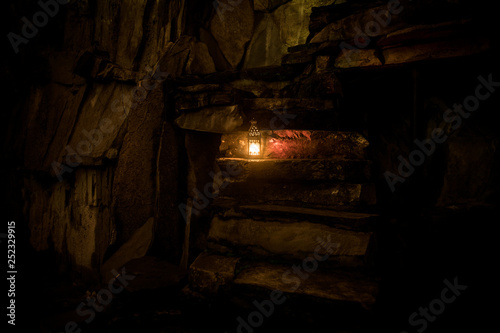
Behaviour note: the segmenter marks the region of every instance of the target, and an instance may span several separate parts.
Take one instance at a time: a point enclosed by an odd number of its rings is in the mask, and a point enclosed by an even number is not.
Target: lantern
[[[257,123],[258,122],[253,119],[249,122],[251,123],[251,127],[249,128],[248,135],[248,154],[250,158],[257,158],[261,156],[261,134],[258,129],[256,125]]]

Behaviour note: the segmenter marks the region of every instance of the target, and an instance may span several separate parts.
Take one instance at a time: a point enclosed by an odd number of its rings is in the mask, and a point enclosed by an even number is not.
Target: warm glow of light
[[[249,155],[253,155],[256,156],[260,155],[260,143],[249,142]]]

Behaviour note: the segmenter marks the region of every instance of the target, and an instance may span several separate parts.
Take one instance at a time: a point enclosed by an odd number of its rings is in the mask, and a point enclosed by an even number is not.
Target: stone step
[[[314,7],[313,6],[310,18],[309,28],[312,35],[320,31],[327,25],[332,22],[334,22],[344,18],[350,15],[361,12],[366,9],[366,4],[361,2],[344,2],[339,4],[335,3],[330,5]]]
[[[301,262],[296,262],[288,264],[272,264],[265,262],[251,262],[239,257],[230,257],[207,253],[201,253],[189,268],[189,286],[192,290],[205,296],[228,293],[234,296],[238,290],[247,289],[254,289],[267,290],[276,294],[281,292],[289,295],[304,296],[316,299],[356,303],[368,308],[375,303],[378,292],[378,285],[375,279],[360,272],[352,272],[337,270],[333,271],[322,269],[323,262],[310,257],[303,257]]]
[[[226,181],[233,182],[253,182],[257,181],[272,182],[287,181],[285,182],[302,181],[333,181],[357,183],[363,183],[368,181],[370,176],[370,162],[366,160],[334,159],[256,159],[234,158],[218,158],[217,162],[221,170],[233,170],[233,176],[226,179]]]
[[[309,182],[282,182],[264,183],[263,182],[234,182],[225,184],[223,189],[220,190],[216,200],[233,200],[235,205],[252,204],[262,204],[264,203],[276,205],[330,209],[341,210],[367,211],[376,204],[376,193],[375,186],[370,183],[362,184],[340,183],[333,183],[321,181]]]
[[[375,237],[373,232],[365,232],[342,229],[306,221],[295,222],[277,218],[244,216],[230,212],[224,215],[218,214],[212,218],[207,240],[210,249],[221,253],[228,253],[235,252],[245,256],[268,257],[281,258],[286,260],[302,258],[313,253],[320,255],[328,254],[329,266],[344,267],[362,267],[371,264],[375,243]]]
[[[313,266],[306,263],[308,259],[304,259],[301,271],[296,274],[292,265],[288,266],[282,265],[274,265],[266,263],[257,263],[243,269],[234,279],[233,284],[237,286],[242,286],[263,288],[271,291],[277,291],[288,294],[307,296],[318,299],[353,303],[357,303],[366,308],[370,308],[375,303],[378,292],[378,285],[374,279],[370,278],[359,272],[333,271],[325,272],[318,270],[312,270]],[[322,262],[316,262],[319,268]],[[305,271],[309,268],[309,272]]]
[[[262,134],[263,157],[277,159],[329,159],[334,158],[357,159],[365,159],[368,142],[361,134],[354,132],[338,132],[311,130],[276,130],[270,131],[269,128],[260,127],[257,123]],[[247,141],[248,131],[249,130],[222,134],[220,150],[222,157],[237,158],[246,158],[248,154],[247,149]]]
[[[268,218],[276,220],[295,221],[295,222],[306,221],[313,223],[318,223],[350,230],[358,230],[371,231],[375,229],[377,220],[379,216],[378,214],[359,213],[351,212],[293,206],[288,206],[268,204],[242,205],[238,200],[229,200],[219,199],[214,201],[213,206],[214,211],[224,214],[225,218],[231,215],[238,216],[243,216],[255,218]]]
[[[265,128],[273,130],[288,129],[316,129],[331,130],[336,129],[337,120],[339,112],[336,98],[327,99],[309,98],[254,98],[250,99],[244,99],[240,105],[241,113],[246,122],[236,130],[247,131],[249,127],[249,120],[255,119],[259,128]]]

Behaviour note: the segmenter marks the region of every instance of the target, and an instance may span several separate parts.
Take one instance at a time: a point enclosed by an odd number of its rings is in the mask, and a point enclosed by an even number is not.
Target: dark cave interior
[[[215,0],[74,0],[6,1],[2,24],[4,32],[3,91],[1,175],[3,192],[2,248],[15,250],[15,261],[7,261],[7,307],[7,328],[16,331],[24,327],[36,332],[336,332],[426,332],[485,331],[493,320],[494,220],[499,217],[500,167],[498,119],[500,83],[498,29],[492,2],[461,0]]]

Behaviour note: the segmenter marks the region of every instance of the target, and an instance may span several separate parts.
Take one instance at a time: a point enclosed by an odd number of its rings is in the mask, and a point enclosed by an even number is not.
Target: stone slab
[[[371,240],[373,233],[369,232],[358,232],[329,227],[325,225],[307,222],[293,222],[289,223],[283,222],[258,220],[250,218],[239,218],[233,217],[225,219],[220,216],[215,216],[212,220],[208,238],[210,242],[231,244],[231,246],[244,248],[258,255],[272,255],[299,258],[313,254],[316,249],[319,254],[330,253],[331,258],[342,256],[363,258],[369,254]],[[327,250],[321,244],[328,241],[332,244]]]
[[[253,35],[248,47],[244,62],[243,68],[255,68],[275,65],[279,65],[283,56],[285,47],[280,37],[279,26],[272,14],[266,13],[263,16],[257,24]]]
[[[323,209],[295,206],[289,206],[269,204],[238,205],[232,200],[217,200],[213,203],[218,206],[216,209],[226,209],[225,216],[229,216],[234,212],[235,216],[239,216],[264,217],[274,219],[280,219],[292,221],[306,220],[313,223],[319,223],[331,226],[353,229],[372,229],[379,215],[375,214],[361,213]]]
[[[233,282],[237,285],[242,285],[262,287],[271,290],[279,290],[285,293],[297,294],[332,300],[359,303],[365,307],[369,307],[375,303],[378,292],[378,285],[372,280],[359,274],[343,272],[338,271],[334,272],[323,273],[318,271],[307,275],[307,279],[301,279],[292,273],[291,267],[273,265],[263,263],[247,268],[241,272]]]
[[[486,38],[458,38],[444,41],[432,42],[432,43],[412,45],[387,49],[383,50],[383,57],[385,61],[384,65],[389,65],[400,64],[431,60],[453,58],[473,55],[487,51],[490,47],[490,41]]]
[[[135,231],[128,241],[121,246],[102,266],[101,273],[104,283],[108,282],[113,277],[112,270],[119,271],[121,267],[131,260],[144,257],[151,246],[154,237],[155,221],[153,217],[152,217],[147,220],[145,224]]]
[[[243,107],[254,110],[266,110],[270,111],[287,109],[288,110],[300,109],[305,110],[330,110],[334,108],[334,103],[330,100],[299,98],[256,98],[252,99],[247,99],[243,101]]]
[[[337,158],[360,159],[366,158],[366,150],[368,146],[368,142],[363,136],[358,133],[352,132],[339,132],[308,130],[293,130],[273,130],[271,134],[266,131],[263,156],[267,158],[290,159],[308,159],[312,158],[319,159]],[[238,157],[243,158],[247,157],[246,142],[248,131],[241,131],[222,135],[220,148],[222,157]],[[274,124],[280,124],[276,120]]]
[[[226,133],[231,132],[243,124],[243,119],[238,109],[238,105],[233,105],[229,106],[213,107],[204,108],[198,111],[184,113],[175,120],[175,123],[180,127],[184,129],[217,133]]]
[[[323,208],[341,210],[360,210],[375,205],[376,201],[375,185],[369,184],[331,183],[319,182],[293,183],[289,182],[273,183],[258,182],[254,181],[252,182],[235,182],[227,184],[220,190],[218,198],[237,200],[235,205],[248,204],[261,204],[266,203],[276,205],[307,207]]]
[[[140,258],[134,259],[128,262],[124,265],[125,271],[130,275],[136,277],[132,280],[128,281],[129,283],[126,287],[127,290],[131,292],[136,292],[146,290],[159,290],[163,288],[178,288],[187,274],[185,270],[167,261],[155,257],[145,256]]]
[[[351,50],[346,50],[345,52],[341,52],[335,61],[334,67],[338,68],[367,67],[372,66],[381,66],[382,63],[375,49],[355,49]]]

